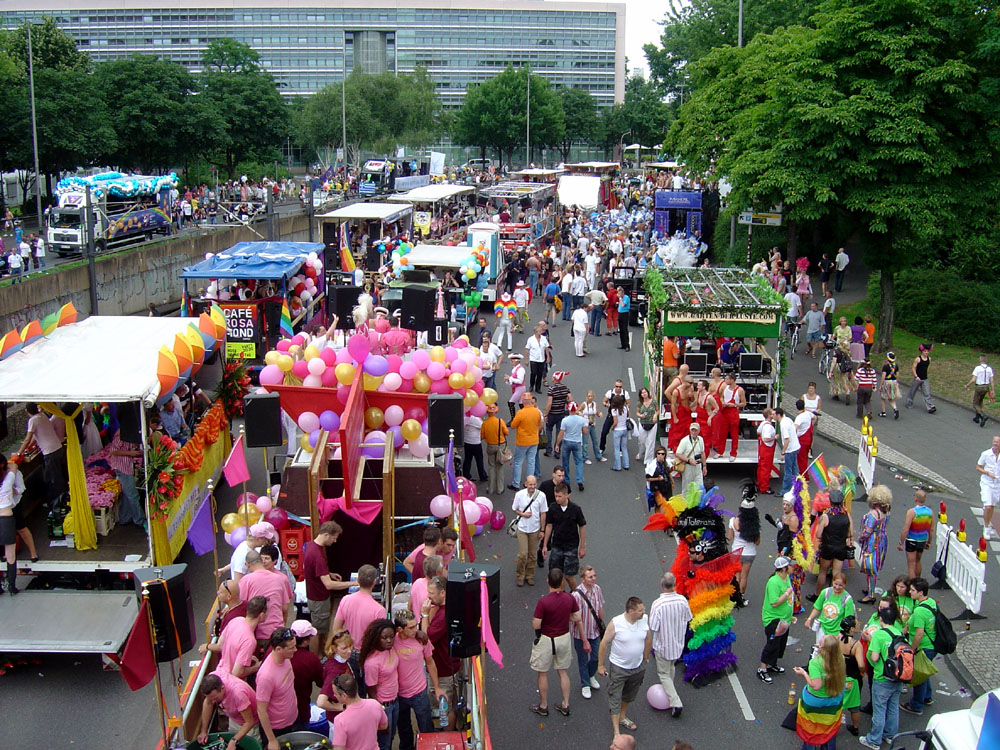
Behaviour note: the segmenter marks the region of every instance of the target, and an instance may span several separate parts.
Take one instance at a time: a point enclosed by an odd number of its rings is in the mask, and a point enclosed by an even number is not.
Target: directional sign
[[[782,226],[782,217],[780,213],[760,213],[742,212],[738,218],[738,223],[744,225]]]

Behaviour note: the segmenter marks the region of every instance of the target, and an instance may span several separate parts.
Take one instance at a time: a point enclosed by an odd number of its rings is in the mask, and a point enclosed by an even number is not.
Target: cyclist
[[[790,291],[783,296],[789,306],[788,313],[786,317],[786,334],[791,342],[794,333],[797,332],[802,311],[801,300],[798,294],[794,291]],[[794,349],[795,344],[793,341],[792,345]]]
[[[823,314],[820,310],[818,303],[812,302],[802,321],[806,327],[806,335],[807,347],[812,358],[816,358],[817,352],[822,344],[824,322],[825,322]]]

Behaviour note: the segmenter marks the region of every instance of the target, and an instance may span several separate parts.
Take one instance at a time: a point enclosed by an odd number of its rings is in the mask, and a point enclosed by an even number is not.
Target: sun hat
[[[293,622],[290,627],[290,628],[297,638],[304,638],[314,636],[318,632],[311,622],[301,619]]]
[[[564,377],[571,373],[568,371],[564,371],[558,370],[560,371],[555,371],[552,375],[553,382],[558,383],[562,381]]]
[[[275,541],[277,540],[277,533],[275,528],[271,523],[264,521],[251,525],[249,530],[250,536],[258,538],[263,538]]]

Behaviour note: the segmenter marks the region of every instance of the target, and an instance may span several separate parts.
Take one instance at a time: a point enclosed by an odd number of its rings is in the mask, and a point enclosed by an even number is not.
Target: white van
[[[920,741],[919,750],[975,750],[980,747],[980,737],[983,732],[985,714],[990,697],[995,696],[1000,701],[1000,689],[985,693],[977,698],[970,708],[937,714],[930,717],[924,730],[900,733],[895,736],[891,745],[891,750],[897,750],[912,746],[905,741],[910,737]],[[996,737],[1000,732],[999,719],[992,729],[992,736]],[[992,750],[1000,744],[991,744],[987,746]]]
[[[493,164],[492,159],[488,158],[483,159],[479,158],[480,159],[470,159],[462,165],[463,169],[479,171],[488,171]]]

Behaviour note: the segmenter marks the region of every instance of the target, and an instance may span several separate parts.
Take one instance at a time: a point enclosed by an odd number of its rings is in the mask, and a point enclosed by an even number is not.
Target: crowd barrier
[[[953,619],[965,619],[973,615],[979,615],[982,609],[983,597],[986,590],[986,576],[985,563],[979,559],[975,550],[966,543],[958,541],[956,533],[952,527],[939,522],[936,535],[936,559],[944,562],[946,570],[944,580],[966,607],[965,611]]]

